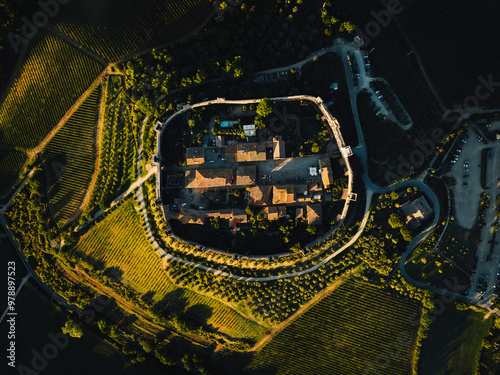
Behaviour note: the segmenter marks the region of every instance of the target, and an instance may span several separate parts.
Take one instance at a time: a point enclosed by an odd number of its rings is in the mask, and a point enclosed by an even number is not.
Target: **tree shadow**
[[[184,291],[181,289],[176,289],[164,295],[162,299],[155,304],[154,303],[154,308],[157,309],[166,310],[168,313],[177,315],[182,314],[185,310],[187,306],[187,298],[183,297]]]
[[[247,375],[273,375],[277,374],[278,370],[277,365],[266,364],[265,367],[260,368],[256,369],[250,369],[246,368],[253,362],[255,356],[255,352],[233,352],[224,357],[224,361],[220,363],[220,367],[224,374],[231,375],[238,375],[243,372]]]
[[[104,260],[100,260],[92,257],[93,256],[86,255],[85,257],[87,261],[91,262],[97,270],[98,270],[102,271],[106,269],[106,263]]]
[[[148,291],[141,296],[141,300],[147,302],[153,302],[154,295],[157,293],[154,291]]]
[[[213,310],[212,308],[202,304],[197,304],[192,306],[191,306],[184,312],[183,316],[189,320],[193,320],[202,325],[207,325],[207,320],[211,317]]]
[[[104,271],[104,274],[107,276],[114,278],[119,281],[121,281],[123,278],[124,271],[121,269],[115,266],[111,267],[107,267]]]

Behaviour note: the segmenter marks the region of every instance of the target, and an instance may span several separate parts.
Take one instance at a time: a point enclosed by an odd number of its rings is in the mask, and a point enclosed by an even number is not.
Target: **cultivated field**
[[[418,324],[414,315],[418,309],[418,302],[377,288],[373,285],[357,281],[349,281],[341,286],[293,322],[257,353],[246,369],[251,374],[373,374],[409,374],[411,361]]]
[[[170,310],[180,312],[184,311],[195,319],[233,337],[245,337],[257,339],[261,337],[265,329],[261,326],[245,318],[227,306],[215,300],[176,286],[171,282],[166,273],[162,268],[162,262],[147,239],[146,232],[142,226],[139,214],[134,208],[133,201],[129,200],[113,212],[101,222],[89,230],[76,246],[77,250],[89,256],[95,262],[106,268],[113,267],[115,274],[120,276],[123,281],[141,293],[148,293],[155,302],[160,302]]]
[[[96,153],[95,141],[100,94],[101,90],[100,86],[95,89],[46,146],[43,151],[44,167],[49,176],[51,184],[49,188],[50,203],[55,221],[62,226],[80,206],[84,198],[93,173]]]
[[[207,0],[194,0],[172,1],[151,0],[145,3],[131,0],[108,0],[100,1],[84,0],[77,2],[72,2],[62,8],[61,14],[55,27],[59,31],[82,44],[86,48],[109,61],[117,61],[130,54],[158,43],[165,43],[190,32],[202,23],[214,10],[213,1]]]
[[[34,44],[11,86],[5,94],[5,98],[0,105],[0,143],[4,145],[26,149],[32,148],[39,144],[101,72],[102,66],[98,63],[67,44],[48,34],[42,34]]]

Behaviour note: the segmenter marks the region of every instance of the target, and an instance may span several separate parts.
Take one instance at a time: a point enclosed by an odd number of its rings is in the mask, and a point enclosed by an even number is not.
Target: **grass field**
[[[0,151],[0,174],[3,182],[0,187],[0,196],[6,193],[11,185],[14,184],[18,177],[21,169],[27,159],[27,157],[25,153],[18,151]]]
[[[12,85],[8,90],[4,100],[0,105],[0,143],[7,146],[28,149],[35,147],[47,135],[74,103],[98,76],[103,68],[100,64],[83,54],[76,49],[48,34],[41,34],[31,49]]]
[[[492,319],[484,320],[484,314],[469,310],[463,311],[456,310],[453,304],[446,304],[443,312],[437,316],[435,321],[431,324],[428,336],[423,342],[419,366],[419,374],[447,375],[451,374],[456,375],[471,375],[476,373],[475,370],[479,360],[481,349],[481,343],[483,339],[487,334],[492,324]]]
[[[261,326],[248,320],[229,307],[215,300],[176,286],[170,280],[162,269],[162,262],[147,239],[146,233],[141,223],[139,215],[134,208],[133,201],[129,200],[113,212],[101,222],[89,230],[77,245],[76,249],[85,254],[104,267],[113,267],[117,273],[121,275],[123,281],[141,293],[149,293],[155,302],[160,302],[173,311],[184,311],[189,315],[223,333],[236,337],[261,338],[265,329]]]
[[[99,85],[80,106],[45,147],[43,153],[45,169],[50,177],[51,184],[49,191],[50,203],[55,221],[62,226],[80,207],[85,195],[94,170],[96,152],[95,141],[99,103],[101,92]]]
[[[88,49],[110,61],[117,61],[130,54],[146,47],[168,42],[193,30],[205,20],[214,11],[213,0],[192,0],[172,1],[152,0],[142,4],[132,0],[106,0],[97,2],[90,0],[82,0],[63,6],[58,22],[54,25],[56,29],[80,43]]]
[[[258,352],[246,369],[245,373],[254,374],[271,374],[275,375],[286,374],[406,374],[410,373],[410,366],[418,324],[415,319],[419,304],[415,301],[377,288],[373,285],[357,281],[348,281],[294,321]],[[395,344],[397,348],[396,352],[390,344]]]

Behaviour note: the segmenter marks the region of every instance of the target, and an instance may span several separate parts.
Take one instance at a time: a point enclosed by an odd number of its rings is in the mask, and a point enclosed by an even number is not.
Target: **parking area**
[[[480,200],[480,195],[483,190],[480,183],[481,167],[481,152],[482,148],[487,147],[483,142],[476,137],[474,133],[469,130],[466,135],[460,142],[456,142],[454,152],[451,156],[451,164],[448,176],[452,182],[451,186],[454,191],[455,201],[456,218],[461,226],[467,229],[471,229],[476,221]]]
[[[499,193],[498,180],[500,173],[500,140],[490,142],[484,138],[484,131],[472,124],[463,138],[457,141],[451,155],[451,166],[447,175],[450,181],[451,187],[454,191],[456,218],[459,224],[465,228],[470,229],[477,224],[482,193],[488,194],[491,198],[490,204],[484,213],[484,219],[477,249],[470,249],[476,253],[478,261],[471,279],[471,287],[468,293],[480,300],[489,301],[493,298],[500,279],[499,263],[500,259],[500,244],[494,234],[493,228],[496,221],[498,212],[495,206],[496,198]],[[500,129],[500,122],[487,125],[487,130]]]

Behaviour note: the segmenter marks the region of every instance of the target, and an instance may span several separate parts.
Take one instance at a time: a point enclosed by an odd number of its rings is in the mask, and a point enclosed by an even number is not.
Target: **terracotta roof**
[[[225,142],[225,137],[221,135],[217,135],[216,137],[215,135],[216,147],[220,147],[224,146]]]
[[[325,188],[329,188],[333,183],[333,172],[329,158],[322,158],[324,159],[319,159],[319,163],[321,174],[323,184]]]
[[[245,223],[248,221],[246,212],[244,210],[240,209],[221,209],[223,210],[213,211],[207,211],[205,212],[207,217],[218,217],[222,219],[230,220],[232,219],[238,222],[239,223]]]
[[[294,186],[292,185],[283,185],[281,186],[273,186],[273,198],[272,200],[273,204],[283,204],[292,203],[295,201],[294,196]]]
[[[304,218],[305,214],[304,216],[304,207],[297,207],[296,210],[296,219]]]
[[[264,208],[263,212],[269,221],[270,220],[275,220],[285,216],[286,214],[286,208],[283,206],[270,206]]]
[[[419,222],[426,218],[426,217],[433,212],[425,197],[421,196],[413,201],[408,201],[401,205],[401,209],[406,217],[406,222],[409,223],[413,221]]]
[[[183,224],[198,224],[203,225],[204,223],[204,218],[201,214],[200,216],[200,211],[183,208],[182,208],[180,213],[173,212],[169,212],[169,217],[172,219],[178,220],[179,221]]]
[[[203,164],[204,162],[204,148],[202,147],[192,147],[190,148],[186,148],[186,157],[187,165],[192,165]]]
[[[198,169],[194,170],[187,170],[185,173],[185,188],[203,188],[218,187],[231,186],[232,182],[232,170],[228,169]]]
[[[229,163],[234,162],[236,161],[237,145],[229,145],[229,144],[225,146],[225,154],[226,162]]]
[[[266,151],[265,144],[261,143],[241,143],[237,145],[236,160],[237,162],[254,161],[266,161]]]
[[[236,181],[236,185],[243,186],[255,185],[256,174],[256,170],[257,170],[256,166],[252,165],[253,166],[240,166],[237,168]]]
[[[273,159],[280,159],[285,158],[285,141],[283,141],[281,136],[276,136],[278,137],[273,138]]]
[[[204,225],[206,218],[217,217],[223,219],[236,221],[238,223],[246,223],[248,219],[245,211],[241,209],[226,209],[215,211],[205,211],[186,208],[182,208],[180,213],[172,212],[169,213],[169,218],[181,221],[181,223],[186,224],[199,224]]]
[[[271,192],[272,187],[270,186],[255,186],[250,188],[249,189],[249,198],[250,204],[255,205],[265,205],[269,204],[269,200]]]
[[[322,209],[321,204],[310,204],[306,206],[306,211],[308,223],[310,225],[321,225],[322,223]]]

